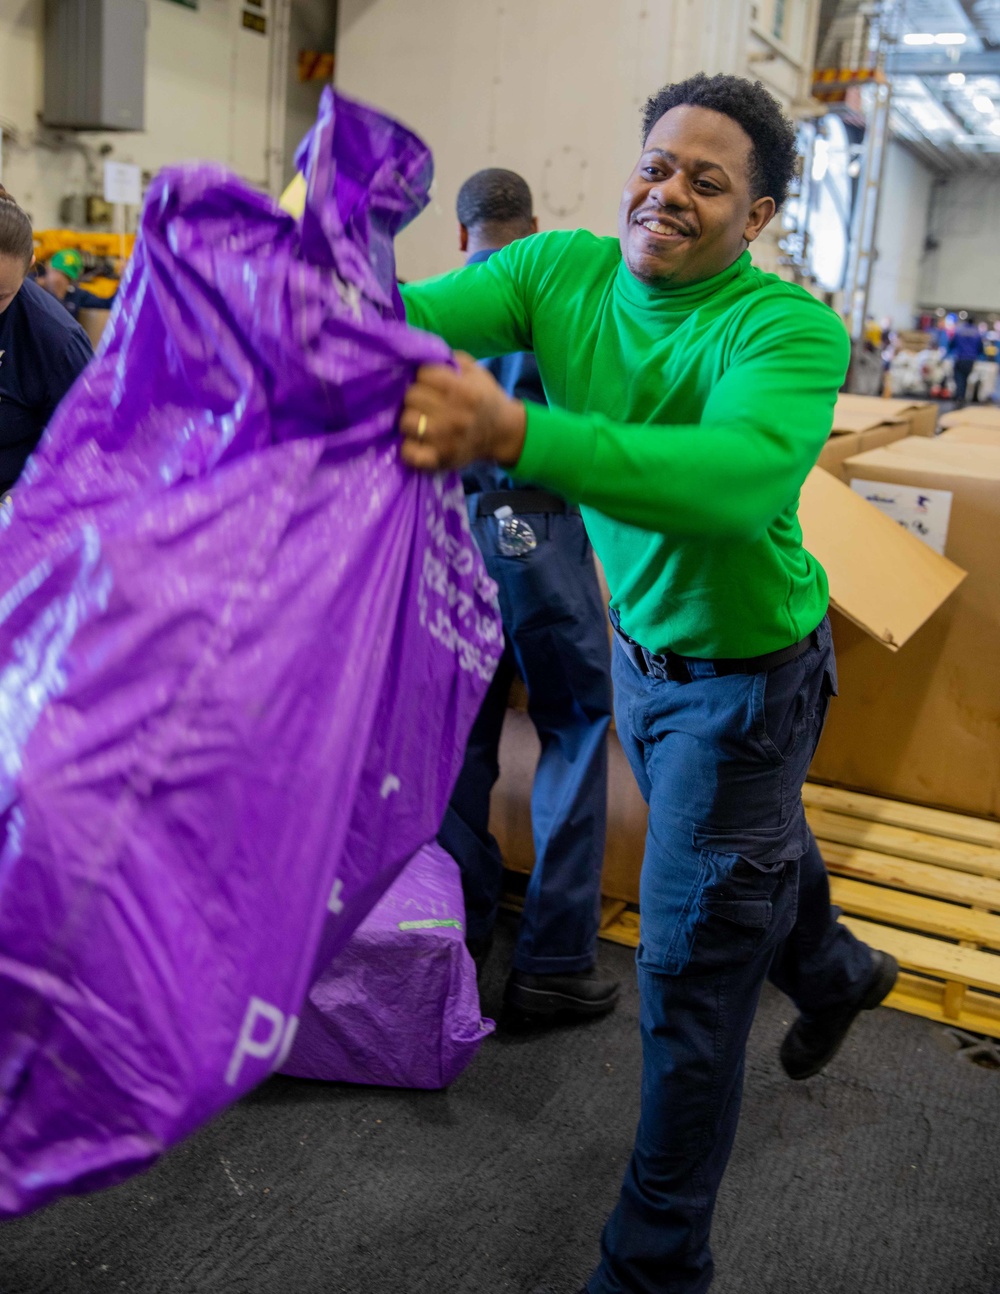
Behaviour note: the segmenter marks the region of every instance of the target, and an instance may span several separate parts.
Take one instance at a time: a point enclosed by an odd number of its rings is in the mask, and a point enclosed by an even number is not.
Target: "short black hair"
[[[683,81],[666,86],[647,100],[643,112],[643,144],[658,120],[674,107],[685,105],[707,108],[730,117],[744,130],[751,142],[751,191],[754,199],[769,195],[779,209],[785,201],[797,165],[796,130],[778,102],[760,82],[725,74],[710,76],[699,73]]]
[[[530,224],[533,216],[533,205],[531,191],[525,180],[515,172],[500,168],[488,168],[479,171],[466,180],[459,190],[456,202],[457,217],[461,224],[469,229],[484,225]]]

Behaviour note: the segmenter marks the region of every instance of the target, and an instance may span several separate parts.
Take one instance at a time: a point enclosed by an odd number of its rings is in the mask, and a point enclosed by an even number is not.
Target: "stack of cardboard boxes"
[[[938,426],[938,405],[933,401],[915,400],[861,396],[842,393],[838,396],[837,408],[847,412],[878,414],[886,421],[894,421],[901,419],[907,423],[909,436],[934,437]]]
[[[896,336],[901,349],[918,353],[934,346],[935,338],[933,334],[927,331],[919,330],[900,330]]]
[[[899,650],[891,654],[839,615],[834,623],[841,688],[813,767],[813,777],[859,790],[978,815],[1000,817],[1000,578],[1000,420],[994,412],[995,430],[985,420],[951,428],[936,440],[909,437],[843,460],[842,472],[857,494],[968,573],[955,592]]]
[[[891,399],[842,393],[838,398],[830,437],[819,459],[819,466],[842,479],[844,462],[859,453],[878,448],[908,436],[933,436],[936,430],[937,406],[931,402]]]
[[[806,546],[826,568],[839,638],[851,630],[870,645],[880,666],[902,657],[911,639],[919,638],[929,617],[932,621],[963,580],[963,570],[896,524],[829,473],[816,468],[802,489],[799,513]],[[532,779],[539,752],[538,740],[526,713],[509,714],[500,751],[501,777],[491,803],[491,829],[499,842],[508,868],[529,872],[534,860],[530,813]],[[647,811],[614,732],[610,740],[610,778],[607,841],[602,889],[607,898],[637,903]],[[853,734],[859,746],[870,742],[864,716]],[[932,444],[922,436],[917,444]]]
[[[935,404],[841,396],[829,451],[836,450],[832,471],[814,470],[803,487],[799,513],[806,547],[821,561],[829,577],[840,686],[812,771],[813,778],[867,793],[989,817],[1000,817],[1000,461],[1000,411],[990,408],[967,409],[945,417],[946,433],[935,437]],[[501,762],[504,771],[493,804],[493,826],[510,866],[528,871],[534,861],[528,807],[538,744],[526,715],[517,715],[505,731]],[[604,881],[605,895],[636,903],[647,813],[613,735],[609,831]]]

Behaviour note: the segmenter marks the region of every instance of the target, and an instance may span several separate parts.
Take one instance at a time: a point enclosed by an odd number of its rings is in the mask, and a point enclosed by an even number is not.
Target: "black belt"
[[[561,514],[578,514],[579,510],[554,493],[538,489],[510,489],[512,490],[493,491],[467,495],[466,500],[471,517],[493,516],[496,510],[506,506],[516,515]]]
[[[610,608],[609,613],[618,639],[632,662],[642,673],[658,679],[684,683],[691,682],[693,677],[687,663],[711,664],[713,676],[760,673],[794,660],[820,641],[818,628],[799,641],[783,649],[750,658],[713,658],[709,660],[682,656],[670,650],[654,654],[621,631],[617,612]]]

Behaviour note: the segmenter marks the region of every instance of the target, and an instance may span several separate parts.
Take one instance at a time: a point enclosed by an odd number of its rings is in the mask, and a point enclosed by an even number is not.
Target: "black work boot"
[[[593,968],[585,971],[557,974],[533,974],[512,970],[506,985],[504,1004],[508,1011],[528,1024],[590,1019],[609,1013],[617,1003],[620,983],[602,976]]]
[[[870,1010],[879,1005],[894,987],[900,970],[896,959],[886,952],[872,949],[873,976],[862,997],[848,1006],[838,1007],[811,1014],[801,1013],[791,1027],[780,1048],[780,1061],[787,1075],[794,1080],[806,1079],[820,1072],[838,1051],[857,1015],[863,1010]]]

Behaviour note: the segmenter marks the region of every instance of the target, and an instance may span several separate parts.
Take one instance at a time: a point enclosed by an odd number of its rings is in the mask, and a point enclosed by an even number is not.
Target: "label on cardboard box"
[[[945,490],[919,488],[855,478],[851,480],[851,488],[880,511],[943,556],[945,551],[953,494]]]

